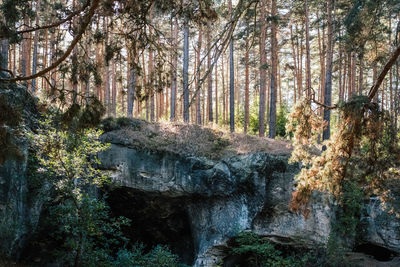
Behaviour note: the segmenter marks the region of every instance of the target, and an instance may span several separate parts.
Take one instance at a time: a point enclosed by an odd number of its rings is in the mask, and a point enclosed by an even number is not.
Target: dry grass
[[[102,139],[108,142],[118,143],[138,149],[145,149],[153,151],[163,151],[188,155],[206,157],[214,159],[249,153],[260,152],[266,152],[271,154],[282,155],[290,154],[291,150],[289,142],[284,140],[275,140],[264,137],[263,138],[236,133],[231,134],[222,130],[190,124],[162,122],[163,123],[150,123],[143,120],[135,119],[119,119],[113,122],[109,120],[104,127],[106,131]]]

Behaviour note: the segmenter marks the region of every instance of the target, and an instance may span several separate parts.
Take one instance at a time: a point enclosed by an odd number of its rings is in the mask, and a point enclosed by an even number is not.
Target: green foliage
[[[286,124],[288,123],[288,119],[287,117],[289,113],[288,107],[286,105],[282,105],[277,115],[276,120],[276,134],[277,136],[286,137],[287,134],[286,129]]]
[[[170,250],[167,247],[158,245],[151,250],[147,253],[144,252],[144,246],[141,244],[136,244],[132,250],[121,250],[118,252],[116,260],[114,264],[115,267],[135,266],[162,267],[173,267],[178,266],[178,259],[176,255],[172,254]]]
[[[111,218],[108,207],[103,198],[97,197],[96,187],[100,187],[109,182],[108,174],[96,169],[100,163],[97,157],[97,153],[108,148],[109,144],[102,144],[99,140],[100,131],[89,129],[79,132],[75,132],[59,130],[53,127],[51,119],[45,119],[38,133],[31,136],[38,160],[31,160],[31,167],[38,167],[34,173],[40,177],[46,177],[48,182],[54,187],[55,193],[49,209],[51,223],[56,231],[51,235],[62,243],[61,247],[57,253],[69,266],[75,264],[92,266],[96,265],[109,266],[112,260],[113,246],[123,246],[126,241],[121,232],[121,226],[129,224],[128,220],[124,218]]]
[[[303,254],[300,256],[294,254],[296,253],[286,253],[289,255],[286,255],[280,250],[276,248],[273,244],[259,236],[253,233],[246,232],[242,232],[234,239],[233,246],[230,253],[232,255],[240,255],[246,257],[249,265],[245,266],[279,266],[281,267],[286,266],[290,267],[305,266],[310,266],[317,260],[312,257],[310,253]]]

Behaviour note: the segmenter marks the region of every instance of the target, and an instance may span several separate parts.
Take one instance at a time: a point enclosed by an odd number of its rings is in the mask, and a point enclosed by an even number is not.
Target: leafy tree
[[[112,254],[116,246],[123,247],[126,240],[121,231],[121,226],[126,225],[130,222],[125,218],[111,218],[108,207],[103,198],[97,196],[97,189],[109,182],[108,175],[97,168],[99,161],[96,154],[108,148],[108,144],[101,143],[99,139],[101,131],[91,129],[87,129],[74,132],[57,129],[51,119],[47,118],[43,122],[38,134],[32,136],[34,145],[40,166],[37,170],[38,173],[45,173],[49,183],[54,189],[55,196],[49,209],[52,223],[56,229],[54,237],[62,241],[62,246],[58,252],[59,256],[70,266],[94,265],[109,266],[113,259]]]

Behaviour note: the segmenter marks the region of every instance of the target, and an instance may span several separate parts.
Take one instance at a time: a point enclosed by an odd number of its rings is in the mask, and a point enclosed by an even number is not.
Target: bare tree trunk
[[[363,87],[363,58],[361,55],[359,62],[360,66],[359,64],[359,77],[358,94],[361,95],[362,95]]]
[[[40,31],[35,31],[33,47],[32,67],[32,74],[36,74],[37,70],[37,66],[38,48],[38,42]],[[39,25],[40,4],[40,0],[38,0],[36,6],[36,25]],[[32,80],[32,92],[35,93],[37,88],[36,83],[37,85],[36,78],[35,78],[33,79]]]
[[[173,40],[174,38],[172,53],[173,53],[172,58],[171,80],[171,99],[170,101],[171,105],[171,110],[170,121],[175,121],[176,115],[176,104],[177,76],[177,70],[178,50],[177,52],[178,46],[178,24],[177,17],[175,17],[173,27]]]
[[[232,37],[229,44],[230,58],[230,131],[233,132],[235,131],[235,108],[234,103],[235,105],[234,92],[234,54],[233,39]],[[229,12],[231,18],[232,16],[232,0],[228,0]]]
[[[352,95],[355,95],[356,93],[356,54],[354,51],[351,53],[352,61],[352,74],[351,81]]]
[[[296,103],[297,99],[296,92],[297,90],[296,85],[299,86],[298,77],[298,70],[296,58],[296,53],[294,41],[293,31],[293,27],[294,26],[290,25],[290,33],[292,49],[292,55],[294,64],[294,68],[293,72],[294,72],[295,79],[293,79],[293,81],[294,87],[293,85],[294,91],[294,103]],[[295,81],[297,81],[297,85],[296,83]]]
[[[207,95],[208,119],[209,122],[213,122],[213,114],[212,95],[212,73],[211,71],[208,75],[207,80],[207,85],[208,91]],[[211,40],[210,36],[211,28],[211,24],[209,23],[207,28],[207,48],[208,52],[207,59],[207,68],[210,69],[211,65]]]
[[[246,40],[246,44],[245,63],[245,99],[244,110],[245,114],[244,119],[244,132],[247,133],[247,127],[249,123],[249,48],[249,30],[247,30]],[[249,27],[249,25],[246,26]]]
[[[188,77],[189,55],[189,21],[187,16],[185,16],[184,19],[183,29],[184,31],[184,36],[183,57],[183,107],[183,116],[184,122],[188,123],[189,121],[189,90]]]
[[[271,27],[271,63],[272,67],[271,72],[271,79],[270,81],[271,85],[270,98],[269,131],[269,138],[275,138],[276,134],[276,106],[277,96],[276,94],[277,90],[276,85],[277,87],[277,68],[278,60],[277,29],[277,24],[276,20],[272,20]],[[277,13],[277,0],[271,0],[271,17],[275,17]]]
[[[309,26],[309,13],[308,0],[305,0],[305,17],[306,37],[306,97],[309,99],[311,96],[311,66],[310,49],[310,45]]]
[[[218,123],[218,67],[217,67],[218,65],[216,61],[215,66],[216,64],[215,69],[215,121],[217,125]]]
[[[200,59],[202,44],[202,28],[200,25],[199,29],[197,51],[196,59],[197,61],[197,68],[196,83],[195,87],[198,88],[198,85],[200,81],[200,72],[201,68],[200,63]],[[199,90],[197,91],[196,100],[196,122],[199,126],[200,125],[202,124],[201,107],[201,90]]]
[[[260,9],[260,20],[261,22],[259,50],[260,58],[260,89],[259,112],[259,136],[265,136],[265,120],[266,102],[265,104],[266,96],[266,66],[267,62],[266,61],[266,53],[265,48],[267,27],[266,23],[266,0],[261,0]]]
[[[224,63],[224,53],[222,56],[221,64],[222,82],[222,89],[223,107],[223,123],[227,122],[226,121],[226,95],[225,80]]]
[[[116,73],[116,66],[115,59],[113,59],[112,62],[112,113],[115,118],[116,116],[116,106],[117,90]]]
[[[326,74],[324,90],[324,104],[329,106],[331,105],[332,83],[332,78],[333,56],[333,45],[334,47],[333,38],[333,31],[332,12],[333,0],[328,0],[327,5],[327,16],[328,38],[327,42],[328,44],[327,51],[326,70]],[[323,140],[326,140],[330,138],[330,125],[331,115],[329,109],[324,109],[324,119],[327,123],[327,127],[323,131]]]

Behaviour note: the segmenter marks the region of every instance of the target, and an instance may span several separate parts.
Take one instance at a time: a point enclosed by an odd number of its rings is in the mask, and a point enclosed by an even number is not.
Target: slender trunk
[[[245,65],[245,99],[244,110],[245,114],[244,121],[244,132],[247,133],[247,127],[249,123],[249,30],[247,30],[246,42]],[[246,26],[249,27],[249,25]]]
[[[112,62],[112,113],[115,118],[116,116],[116,106],[117,90],[116,73],[116,66],[115,59],[113,59]]]
[[[362,95],[363,87],[363,57],[361,56],[359,60],[359,77],[358,94],[361,95]]]
[[[200,26],[199,30],[197,50],[196,61],[197,59],[197,69],[196,86],[194,87],[198,88],[198,85],[200,81],[200,72],[201,68],[200,63],[200,59],[202,44],[202,27]],[[199,126],[200,125],[202,124],[201,109],[201,90],[199,90],[197,91],[196,100],[196,122]]]
[[[277,21],[273,19],[271,25],[271,66],[272,64],[271,73],[271,77],[270,81],[271,85],[270,98],[269,131],[269,138],[275,138],[276,134],[276,106],[277,96],[276,94],[277,90],[276,85],[277,87],[277,68],[278,60],[277,29]],[[271,17],[275,17],[277,13],[277,0],[271,0]]]
[[[355,95],[356,93],[356,53],[354,51],[351,53],[352,61],[352,72],[351,83],[352,91],[352,95]]]
[[[265,104],[266,96],[266,66],[267,62],[266,61],[266,50],[265,52],[266,34],[267,29],[266,22],[266,0],[261,0],[260,9],[260,18],[261,22],[259,50],[260,58],[260,89],[259,112],[259,136],[265,136],[265,120],[266,102]]]
[[[185,16],[184,19],[184,26],[183,24],[184,36],[183,57],[183,116],[184,122],[188,123],[189,121],[189,90],[188,77],[189,55],[189,20],[187,16]]]
[[[207,80],[207,85],[208,91],[207,96],[208,102],[207,100],[208,114],[208,120],[209,122],[213,122],[213,115],[212,96],[212,73],[211,71],[208,75]],[[207,48],[208,52],[207,59],[207,68],[210,69],[211,65],[211,40],[210,36],[211,32],[211,24],[209,23],[207,28]]]
[[[32,74],[36,74],[37,70],[37,66],[38,48],[38,43],[39,35],[40,31],[35,31],[33,47],[32,66]],[[36,10],[36,25],[39,25],[40,4],[40,0],[37,1]],[[36,91],[36,78],[32,79],[32,92],[35,93]]]
[[[306,38],[306,97],[309,99],[311,96],[311,66],[310,49],[310,45],[309,26],[309,13],[308,0],[305,0],[305,18]]]
[[[217,67],[218,65],[216,61],[215,66],[216,64],[215,69],[215,123],[218,124],[218,67]]]
[[[133,67],[134,61],[134,56],[135,52],[131,53],[132,52],[128,52],[128,63],[127,61],[128,69],[127,77],[128,83],[128,90],[127,95],[128,93],[127,100],[127,116],[129,117],[133,117],[134,99],[134,91],[136,79],[136,75],[134,65]]]
[[[222,87],[223,109],[223,123],[227,122],[226,121],[226,95],[225,80],[224,63],[224,55],[222,55],[221,65],[222,81]]]
[[[333,38],[333,31],[332,12],[333,0],[327,0],[327,17],[328,39],[327,41],[328,45],[327,49],[326,70],[326,74],[324,90],[324,104],[329,106],[331,105],[332,83],[332,78],[333,56],[333,45],[334,47]],[[330,123],[331,115],[329,109],[324,109],[324,119],[327,123],[327,127],[323,131],[323,140],[326,140],[330,138]]]
[[[230,58],[230,131],[233,132],[235,131],[235,109],[234,102],[235,104],[234,93],[234,52],[233,39],[232,37],[229,44]],[[229,8],[229,12],[231,18],[232,16],[232,0],[229,0],[228,2]]]
[[[170,121],[175,121],[176,115],[176,103],[177,75],[177,70],[178,50],[177,52],[178,46],[178,24],[177,19],[175,16],[174,24],[173,28],[174,28],[173,32],[174,40],[174,46],[172,50],[173,56],[172,60],[171,79],[171,109]]]
[[[290,32],[292,51],[292,55],[294,64],[293,69],[295,79],[293,79],[293,84],[294,84],[293,88],[294,88],[293,92],[294,96],[294,103],[296,103],[297,99],[296,91],[297,91],[296,85],[299,86],[298,79],[298,70],[296,58],[296,53],[294,40],[293,31],[293,27],[294,26],[290,25]],[[296,82],[295,82],[297,79],[297,85]]]
[[[85,87],[85,101],[87,104],[89,99],[90,93],[90,73],[87,69],[86,71],[87,71]],[[90,62],[91,52],[91,46],[89,38],[88,38],[86,46],[86,52],[87,50],[86,58],[87,62]]]

